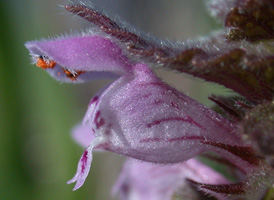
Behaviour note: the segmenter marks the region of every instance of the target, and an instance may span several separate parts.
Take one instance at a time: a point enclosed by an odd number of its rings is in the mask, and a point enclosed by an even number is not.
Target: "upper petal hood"
[[[108,72],[102,75],[107,75],[111,74],[122,75],[128,73],[131,66],[127,58],[123,54],[122,49],[116,44],[108,38],[105,38],[101,36],[93,35],[85,35],[83,36],[79,36],[59,38],[53,40],[35,41],[28,42],[24,45],[29,49],[30,53],[33,57],[33,62],[38,64],[36,65],[47,70],[54,78],[65,81],[82,81],[90,79],[98,78],[98,72]]]

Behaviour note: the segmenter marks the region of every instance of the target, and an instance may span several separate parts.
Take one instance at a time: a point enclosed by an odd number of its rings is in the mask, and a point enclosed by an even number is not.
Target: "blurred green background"
[[[66,181],[73,177],[77,167],[78,160],[82,153],[83,149],[73,142],[70,136],[70,130],[77,123],[81,121],[84,115],[89,101],[95,92],[107,82],[100,81],[84,84],[60,84],[53,79],[44,71],[30,64],[30,58],[24,46],[25,41],[40,39],[85,28],[91,25],[79,18],[67,14],[60,5],[65,5],[69,1],[61,0],[0,0],[0,146],[1,150],[0,163],[0,200],[34,199],[36,200],[83,199],[106,200],[111,199],[110,190],[118,174],[123,158],[111,153],[96,153],[89,176],[84,186],[76,192],[72,192],[73,185],[66,185]],[[123,19],[136,26],[157,36],[181,40],[206,34],[219,27],[208,14],[202,0],[137,0],[94,0],[93,3],[98,7],[111,12],[111,17],[117,14]],[[204,85],[203,81],[197,80],[174,73],[165,73],[159,72],[160,76],[164,77],[166,81],[198,100],[208,105],[207,95],[211,93],[219,93],[225,91],[221,88]]]

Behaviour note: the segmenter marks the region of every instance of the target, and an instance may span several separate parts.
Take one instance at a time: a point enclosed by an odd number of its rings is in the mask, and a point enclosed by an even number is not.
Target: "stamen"
[[[70,78],[71,81],[76,81],[79,75],[80,75],[86,72],[84,71],[79,70],[73,71],[75,70],[70,70],[63,68],[62,69],[64,73],[65,73],[67,78]]]
[[[43,69],[47,69],[51,68],[52,69],[56,66],[56,62],[52,60],[47,60],[43,59],[46,57],[40,56],[37,58],[36,66],[37,66]]]

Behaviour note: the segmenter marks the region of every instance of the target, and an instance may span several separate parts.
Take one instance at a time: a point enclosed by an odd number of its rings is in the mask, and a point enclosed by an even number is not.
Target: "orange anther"
[[[86,72],[84,71],[77,70],[75,71],[71,71],[64,68],[62,68],[63,72],[65,73],[67,78],[68,78],[72,81],[76,81],[79,75],[83,74],[84,73]]]
[[[37,61],[36,66],[37,66],[43,69],[48,69],[49,68],[53,69],[55,67],[56,63],[57,62],[49,60],[48,62],[44,61],[42,58],[38,58]]]

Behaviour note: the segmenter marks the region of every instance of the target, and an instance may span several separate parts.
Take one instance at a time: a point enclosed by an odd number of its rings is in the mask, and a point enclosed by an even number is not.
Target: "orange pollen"
[[[51,60],[50,60],[47,62],[42,59],[43,58],[38,58],[37,61],[36,66],[41,67],[39,68],[46,69],[50,68],[52,69],[56,66],[56,62]]]
[[[67,78],[68,78],[72,81],[76,81],[79,75],[83,74],[84,73],[86,72],[84,71],[77,70],[75,71],[70,71],[66,69],[62,68],[63,72],[65,73]]]

